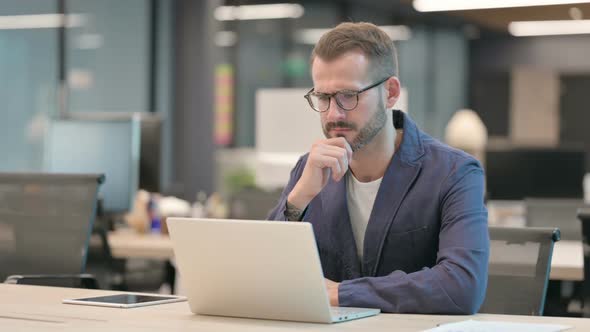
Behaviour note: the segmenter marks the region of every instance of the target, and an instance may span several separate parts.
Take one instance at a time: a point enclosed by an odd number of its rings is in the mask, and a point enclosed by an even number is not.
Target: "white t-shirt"
[[[356,244],[358,256],[362,263],[365,233],[377,193],[382,180],[382,178],[369,182],[361,182],[356,179],[353,174],[349,171],[346,176],[347,180],[347,201],[350,220]]]

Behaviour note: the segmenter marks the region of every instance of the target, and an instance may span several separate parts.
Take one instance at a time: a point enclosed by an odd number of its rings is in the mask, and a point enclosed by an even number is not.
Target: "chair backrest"
[[[246,188],[232,195],[230,199],[230,213],[229,217],[233,219],[266,220],[270,212],[277,204],[282,190],[268,191],[256,188]]]
[[[581,199],[562,199],[530,198],[525,198],[526,216],[526,225],[530,227],[556,227],[560,229],[561,238],[564,240],[582,240],[580,223],[577,218],[577,209],[584,207],[584,201]]]
[[[73,288],[100,289],[99,288],[98,282],[94,276],[90,274],[64,275],[50,275],[17,275],[9,276],[3,283],[11,284],[34,285]]]
[[[583,299],[584,303],[583,308],[583,313],[585,317],[590,317],[590,208],[587,207],[579,209],[577,213],[579,219],[581,223],[582,233],[583,246],[584,260],[584,270],[583,293]]]
[[[554,242],[558,241],[561,235],[558,228],[523,228],[489,227],[490,241],[490,256],[488,274],[488,282],[485,301],[479,312],[485,313],[527,315],[542,315],[543,311],[550,271]]]
[[[104,178],[101,174],[38,174],[16,173],[0,173],[0,281],[10,275],[21,274],[78,274],[84,272],[88,244],[96,212],[98,189]]]

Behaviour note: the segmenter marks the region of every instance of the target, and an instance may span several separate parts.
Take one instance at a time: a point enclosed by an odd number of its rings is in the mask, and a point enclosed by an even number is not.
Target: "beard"
[[[378,104],[377,110],[365,125],[363,126],[355,137],[351,139],[347,139],[347,141],[350,145],[353,152],[355,152],[361,149],[373,140],[386,124],[387,118],[385,106],[382,100]],[[337,134],[332,137],[329,133],[332,128],[344,128],[352,130],[357,130],[357,125],[353,123],[342,121],[338,121],[336,122],[327,122],[323,127],[324,134],[326,138],[341,137],[346,137],[342,134]]]

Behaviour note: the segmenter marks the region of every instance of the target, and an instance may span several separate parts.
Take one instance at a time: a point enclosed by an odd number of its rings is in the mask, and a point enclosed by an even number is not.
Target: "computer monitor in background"
[[[94,119],[90,120],[78,119],[56,120],[49,123],[45,144],[44,166],[45,171],[57,173],[105,173],[106,180],[101,188],[99,194],[103,201],[104,210],[109,213],[117,213],[129,211],[138,188],[140,148],[140,117],[132,116],[127,118],[113,119]]]
[[[148,116],[142,115],[141,120],[141,139],[139,177],[139,188],[152,192],[161,192],[161,140],[162,122],[160,117],[153,115]]]
[[[489,199],[496,200],[521,200],[526,197],[541,198],[583,198],[583,188],[582,183],[585,172],[585,151],[576,149],[550,148],[514,148],[503,150],[486,150],[486,187]]]

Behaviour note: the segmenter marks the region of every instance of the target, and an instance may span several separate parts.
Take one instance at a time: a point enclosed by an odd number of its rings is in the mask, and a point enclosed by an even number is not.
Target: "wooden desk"
[[[172,243],[169,237],[165,235],[155,234],[140,234],[130,229],[124,229],[108,233],[108,239],[112,254],[115,258],[133,258],[156,259],[170,259],[174,256],[172,247]]]
[[[164,235],[144,234],[139,234],[131,230],[126,229],[108,233],[108,237],[113,256],[119,258],[173,259],[173,253],[172,244],[170,238]],[[583,272],[583,254],[582,243],[578,241],[566,241],[559,241],[555,244],[552,261],[550,279],[555,280],[581,281],[584,277]]]
[[[369,318],[337,324],[317,324],[193,315],[190,311],[186,302],[130,309],[121,309],[61,304],[63,298],[71,298],[112,294],[114,292],[92,290],[0,284],[0,325],[3,331],[95,331],[99,332],[112,331],[240,331],[380,331],[414,332],[432,328],[439,324],[469,319],[503,321],[558,324],[568,325],[574,328],[568,331],[590,331],[590,319],[498,315],[482,314],[467,316],[417,315],[383,314]]]
[[[555,280],[559,280],[580,281],[584,280],[584,267],[583,246],[581,241],[575,241],[563,240],[555,243],[552,260],[551,268],[550,279]]]

